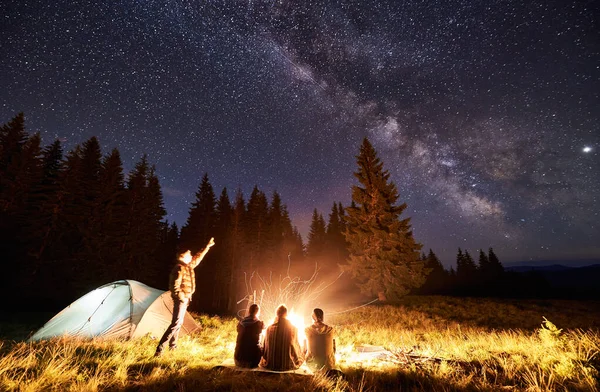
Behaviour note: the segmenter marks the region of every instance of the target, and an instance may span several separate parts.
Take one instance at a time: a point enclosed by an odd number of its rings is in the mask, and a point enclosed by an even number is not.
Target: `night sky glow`
[[[492,246],[503,262],[520,260],[600,258],[600,154],[600,35],[598,2],[544,0],[499,2],[463,0],[439,1],[338,0],[326,1],[162,1],[158,0],[93,2],[5,0],[0,3],[0,122],[4,123],[23,110],[29,132],[41,132],[45,146],[58,137],[67,149],[98,135],[105,154],[117,146],[129,171],[145,152],[160,175],[169,220],[183,225],[203,173],[207,172],[217,194],[226,185],[232,198],[239,186],[247,197],[255,184],[269,195],[276,189],[287,204],[294,224],[306,235],[314,207],[327,216],[334,200],[349,204],[356,153],[364,135],[370,138],[400,191],[400,200],[408,203],[416,239],[436,252],[447,266],[453,263],[458,246],[472,251]]]

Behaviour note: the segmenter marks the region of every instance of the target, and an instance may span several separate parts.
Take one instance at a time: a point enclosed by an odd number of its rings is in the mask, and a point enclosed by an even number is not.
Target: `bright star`
[[[581,150],[585,153],[588,153],[592,151],[592,147],[586,146]]]

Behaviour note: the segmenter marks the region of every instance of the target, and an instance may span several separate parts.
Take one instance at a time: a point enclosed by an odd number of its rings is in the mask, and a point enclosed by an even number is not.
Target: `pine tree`
[[[155,287],[161,289],[168,290],[168,280],[164,277],[168,277],[177,259],[177,253],[179,238],[179,230],[177,224],[174,222],[169,225],[168,221],[162,224],[160,244],[157,251],[157,256],[158,264],[160,267],[159,275],[161,278]]]
[[[490,276],[492,276],[494,280],[495,279],[502,277],[505,271],[503,266],[500,262],[498,258],[491,247],[490,246],[488,256],[490,267]]]
[[[270,260],[269,265],[278,265],[286,260],[285,239],[286,224],[284,214],[284,206],[282,203],[279,193],[275,191],[272,196],[268,211],[268,235],[267,242],[268,254],[265,258]]]
[[[478,274],[476,265],[469,252],[465,250],[464,255],[460,247],[457,256],[457,265],[456,274],[459,285],[463,293],[467,293],[471,291],[477,283],[476,279]]]
[[[80,258],[83,250],[83,236],[81,228],[85,223],[85,214],[89,211],[79,202],[84,198],[83,181],[83,169],[82,158],[83,152],[81,146],[77,145],[67,153],[63,162],[63,169],[60,174],[59,202],[61,207],[58,211],[55,235],[51,244],[51,249],[47,249],[47,261],[50,265],[48,267],[57,281],[66,282],[60,288],[55,286],[46,296],[55,302],[65,302],[82,294],[87,283],[78,279],[78,275],[87,262]]]
[[[239,188],[236,194],[235,203],[233,207],[231,218],[231,226],[229,246],[231,252],[228,260],[229,270],[233,272],[229,275],[230,280],[228,285],[229,289],[227,307],[228,312],[231,313],[235,312],[236,299],[240,290],[239,286],[242,279],[240,268],[242,256],[245,252],[245,226],[246,206],[242,191]]]
[[[110,154],[103,158],[101,165],[99,180],[100,184],[99,198],[100,228],[96,235],[99,246],[99,256],[104,267],[101,272],[102,280],[108,282],[120,279],[124,276],[122,267],[123,257],[120,245],[125,241],[128,218],[127,192],[125,186],[122,161],[118,149],[113,149]]]
[[[430,271],[428,275],[425,283],[421,288],[420,292],[424,294],[442,294],[448,287],[449,273],[444,268],[439,259],[430,248],[428,255],[422,254],[422,258],[425,262],[425,268]]]
[[[334,202],[329,218],[326,233],[326,246],[328,258],[326,268],[327,272],[338,272],[338,267],[337,266],[345,261],[347,257],[347,245],[344,235],[345,227],[343,221],[344,217],[342,204]]]
[[[256,269],[265,269],[261,272],[271,271],[274,266],[264,260],[268,243],[268,204],[266,195],[255,186],[248,201],[245,225],[245,229],[247,249],[247,255],[248,265],[245,266],[247,271],[253,271]]]
[[[180,247],[181,252],[189,250],[194,254],[203,249],[211,237],[214,237],[214,231],[216,223],[216,197],[212,186],[209,181],[208,175],[206,172],[202,179],[197,192],[195,193],[196,198],[191,207],[186,223],[182,228],[181,232]],[[207,255],[211,255],[212,249]]]
[[[228,194],[227,189],[224,187],[217,202],[216,211],[215,240],[220,242],[221,246],[216,247],[214,257],[220,263],[216,267],[215,276],[215,280],[213,284],[212,303],[212,308],[220,312],[226,311],[229,303],[229,295],[231,291],[229,285],[231,281],[231,277],[234,273],[228,261],[232,258],[231,238],[232,234],[232,227],[233,211]]]
[[[18,159],[20,153],[28,138],[28,135],[25,129],[25,120],[23,112],[19,114],[9,121],[0,128],[0,175],[1,173],[0,179],[4,180],[9,179],[7,169],[11,162]],[[0,190],[4,190],[4,181],[0,181]]]
[[[52,272],[52,268],[48,268],[48,255],[47,248],[56,242],[58,235],[57,231],[59,214],[61,210],[59,177],[61,168],[62,148],[59,141],[55,141],[53,144],[43,149],[41,161],[41,177],[33,186],[26,208],[23,221],[21,225],[22,229],[20,236],[23,241],[23,246],[27,250],[26,267],[24,271],[22,285],[31,288],[29,292],[32,298],[45,296],[49,291],[47,286],[51,284],[47,278]]]
[[[126,192],[127,214],[127,222],[121,247],[123,258],[120,270],[120,275],[131,278],[136,274],[141,262],[145,257],[144,253],[148,250],[143,248],[144,240],[140,237],[149,235],[145,230],[140,218],[147,212],[145,202],[149,165],[145,153],[140,160],[135,164],[134,169],[130,174],[127,183]]]
[[[282,215],[283,229],[283,246],[281,258],[285,260],[293,260],[302,264],[304,257],[304,251],[302,242],[302,238],[298,243],[298,238],[297,229],[292,224],[287,207],[283,205]]]
[[[352,186],[352,201],[356,204],[347,209],[345,237],[349,244],[349,260],[344,269],[350,273],[363,293],[371,295],[378,295],[379,300],[396,299],[408,293],[411,288],[416,288],[422,285],[425,279],[424,263],[419,260],[419,252],[422,246],[414,240],[410,226],[410,218],[401,219],[400,216],[406,208],[406,204],[396,205],[399,197],[396,185],[389,180],[390,174],[383,166],[370,142],[365,137],[357,157],[358,171],[354,173],[361,186]]]
[[[325,253],[327,239],[326,234],[326,225],[323,216],[315,209],[314,209],[308,236],[308,241],[306,249],[307,257],[313,260],[311,262],[320,262]]]
[[[59,214],[62,208],[60,189],[60,176],[62,168],[62,160],[63,156],[62,147],[60,141],[56,141],[43,149],[42,156],[42,177],[36,189],[36,198],[33,202],[32,210],[27,214],[34,217],[26,231],[28,239],[28,247],[29,253],[35,261],[36,266],[32,272],[37,275],[40,265],[37,261],[41,261],[47,246],[55,241],[52,240],[58,236],[56,232]]]
[[[123,276],[142,281],[151,285],[158,285],[169,277],[159,276],[159,272],[162,268],[157,257],[161,234],[164,224],[162,220],[166,213],[164,209],[162,192],[154,167],[149,167],[146,154],[136,165],[127,182],[127,224],[122,247],[124,262],[124,272]]]
[[[26,230],[35,220],[35,214],[27,214],[31,209],[37,186],[41,180],[42,174],[42,160],[39,133],[30,137],[25,130],[24,115],[21,113],[0,128],[0,255],[0,263],[3,273],[0,279],[0,291],[9,293],[14,292],[32,270],[27,252],[28,243]]]
[[[153,165],[147,178],[147,184],[144,207],[147,212],[143,218],[143,227],[148,236],[143,238],[145,248],[147,251],[143,260],[144,267],[142,272],[136,275],[139,280],[146,281],[150,285],[156,287],[163,281],[166,275],[162,275],[165,270],[158,255],[161,237],[161,233],[165,225],[163,219],[166,213],[162,191],[156,171]]]
[[[298,230],[296,226],[294,226],[293,229],[293,234],[292,236],[294,245],[293,247],[296,251],[295,255],[296,253],[295,259],[298,259],[303,260],[305,256],[305,246],[301,235]],[[294,251],[292,251],[290,255],[294,256]]]
[[[484,277],[488,275],[490,267],[489,259],[485,252],[481,249],[480,248],[479,257],[479,264],[478,268],[481,273]]]
[[[102,156],[100,144],[96,137],[92,137],[82,144],[81,167],[81,175],[79,179],[80,192],[81,198],[75,202],[80,216],[78,230],[81,236],[82,244],[80,251],[76,256],[80,261],[75,268],[79,277],[78,287],[84,292],[103,283],[107,283],[101,278],[106,267],[102,262],[100,257],[102,244],[98,235],[101,229],[103,219],[100,196],[101,186],[100,177],[102,165]]]
[[[208,174],[205,172],[196,194],[196,199],[192,204],[186,224],[182,229],[180,241],[180,253],[189,250],[194,254],[204,249],[210,238],[215,236],[216,222],[216,197],[212,186],[209,181]],[[216,269],[215,263],[217,262],[215,255],[224,244],[220,244],[215,238],[216,246],[211,249],[204,258],[201,263],[196,269],[196,277],[197,287],[191,305],[191,310],[198,311],[203,311],[212,310],[213,296],[212,284],[214,285]]]

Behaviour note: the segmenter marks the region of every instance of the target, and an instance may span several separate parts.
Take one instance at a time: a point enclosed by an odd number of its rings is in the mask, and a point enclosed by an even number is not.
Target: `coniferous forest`
[[[214,190],[206,173],[201,179],[186,222],[181,228],[166,220],[161,189],[154,166],[145,156],[141,157],[130,174],[125,176],[118,149],[104,154],[95,136],[70,151],[64,151],[59,140],[44,148],[39,134],[29,135],[26,129],[24,115],[20,114],[1,127],[0,140],[0,249],[3,266],[1,290],[6,295],[18,295],[22,304],[40,309],[61,307],[102,284],[121,279],[137,280],[156,288],[167,289],[168,277],[178,253],[190,249],[193,253],[201,250],[212,236],[219,242],[207,255],[196,271],[197,287],[190,310],[231,314],[236,308],[236,302],[245,295],[246,280],[253,271],[267,277],[287,273],[288,262],[293,261],[297,273],[310,272],[317,260],[322,271],[334,271],[345,258],[346,247],[343,235],[344,207],[334,202],[328,226],[321,215],[316,214],[305,250],[300,234],[292,224],[286,206],[277,192],[267,195],[256,186],[249,196],[238,190]],[[305,266],[305,252],[313,261]]]
[[[59,140],[42,147],[40,135],[27,133],[24,114],[19,114],[0,128],[0,250],[2,266],[0,289],[8,298],[18,296],[20,305],[40,309],[57,310],[94,288],[116,280],[132,279],[160,289],[167,289],[169,273],[178,254],[186,250],[199,252],[213,236],[218,243],[196,270],[197,289],[189,310],[225,314],[235,313],[239,300],[247,294],[248,280],[253,273],[274,280],[289,273],[310,276],[318,265],[321,276],[337,276],[342,270],[346,272],[345,284],[351,275],[363,294],[386,299],[395,299],[407,293],[491,296],[550,296],[555,295],[541,276],[534,274],[516,274],[505,270],[492,248],[479,251],[477,264],[467,250],[458,249],[455,269],[446,270],[433,251],[419,255],[421,245],[412,236],[409,218],[400,216],[406,205],[396,205],[399,194],[369,142],[364,139],[357,176],[363,187],[353,187],[351,206],[344,207],[341,202],[334,202],[326,218],[315,208],[305,244],[291,220],[285,203],[277,192],[267,195],[256,186],[248,196],[238,189],[213,190],[208,173],[199,174],[199,184],[185,224],[180,229],[175,223],[166,221],[161,188],[155,168],[143,155],[126,176],[118,149],[102,152],[96,136],[65,152]],[[376,224],[369,216],[373,211],[382,211]],[[381,200],[379,205],[368,204],[374,199]],[[399,233],[397,237],[387,236],[388,232]],[[381,246],[370,246],[381,240]]]

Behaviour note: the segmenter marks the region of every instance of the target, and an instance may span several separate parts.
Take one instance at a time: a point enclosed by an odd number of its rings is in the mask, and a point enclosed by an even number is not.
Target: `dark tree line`
[[[312,274],[316,263],[321,273],[334,272],[347,255],[344,237],[344,209],[340,203],[334,203],[328,225],[316,211],[306,250],[298,230],[293,226],[286,206],[277,192],[269,196],[255,187],[247,199],[239,189],[231,198],[226,187],[217,197],[207,175],[202,178],[185,224],[180,232],[176,224],[165,221],[162,191],[154,168],[144,155],[126,177],[118,149],[104,155],[95,136],[65,154],[59,140],[43,148],[39,134],[28,135],[22,113],[0,128],[0,252],[3,272],[0,285],[3,294],[18,295],[22,302],[40,309],[61,307],[102,284],[121,279],[135,279],[156,288],[167,289],[169,273],[179,253],[189,249],[193,252],[201,250],[212,236],[217,242],[197,269],[197,288],[190,310],[223,313],[236,311],[238,302],[246,293],[246,284],[253,273],[274,282],[287,274],[291,265],[293,274]]]
[[[7,294],[18,295],[20,299],[33,302],[40,307],[61,305],[104,283],[124,278],[138,280],[152,286],[164,286],[164,277],[168,272],[176,247],[177,227],[163,221],[165,214],[161,189],[154,168],[143,156],[126,180],[118,150],[114,150],[103,156],[97,139],[93,137],[65,154],[59,140],[42,148],[39,134],[28,135],[22,113],[0,128],[0,253],[2,257],[2,275],[1,290]]]
[[[501,295],[505,287],[507,273],[491,247],[486,254],[483,250],[479,250],[478,264],[476,263],[468,251],[459,248],[456,261],[456,270],[452,268],[446,270],[434,252],[430,249],[428,254],[422,253],[421,258],[430,272],[424,284],[416,292],[423,294],[466,295]]]
[[[430,272],[423,286],[416,290],[415,294],[435,294],[457,296],[486,296],[518,298],[587,298],[598,297],[598,291],[584,287],[578,287],[577,283],[573,287],[563,286],[553,286],[546,278],[542,272],[534,271],[517,272],[505,269],[491,247],[487,253],[480,249],[477,263],[467,250],[463,250],[459,248],[456,259],[456,268],[445,269],[439,259],[431,249],[428,254],[422,254],[421,258]]]
[[[278,193],[274,191],[270,198],[255,186],[247,201],[241,190],[237,190],[232,202],[225,187],[217,198],[207,174],[205,174],[196,193],[196,198],[191,207],[186,224],[182,227],[178,249],[178,253],[190,249],[193,253],[202,249],[211,237],[215,238],[216,244],[196,270],[197,289],[190,306],[191,310],[222,313],[226,312],[233,313],[237,308],[237,303],[246,293],[246,285],[253,273],[265,278],[278,279],[287,269],[289,259],[300,266],[304,261],[304,250],[301,236],[290,220],[289,214]]]
[[[217,196],[206,173],[201,179],[186,222],[181,229],[165,220],[162,191],[155,169],[144,155],[126,176],[118,149],[103,155],[97,138],[93,137],[65,153],[59,140],[43,148],[39,134],[28,135],[22,113],[0,128],[0,250],[2,269],[0,288],[3,294],[18,295],[20,302],[40,308],[58,308],[102,284],[121,279],[135,279],[156,288],[167,289],[168,276],[178,254],[187,250],[198,253],[213,236],[217,242],[197,269],[197,287],[190,310],[217,313],[234,313],[238,307],[237,302],[249,293],[247,284],[253,274],[275,285],[286,275],[310,277],[317,268],[320,277],[334,278],[343,270],[354,279],[363,293],[385,299],[395,299],[407,293],[463,295],[502,295],[510,288],[527,287],[505,271],[491,248],[487,254],[481,250],[476,264],[469,252],[459,249],[456,269],[445,270],[433,251],[419,257],[421,246],[413,237],[409,218],[401,217],[407,205],[398,203],[398,191],[369,141],[365,139],[357,156],[358,170],[354,173],[359,183],[352,188],[352,204],[346,207],[335,201],[326,219],[316,208],[313,213],[306,246],[291,220],[286,206],[277,192],[267,195],[255,186],[248,197],[238,189],[231,195],[226,187]]]

